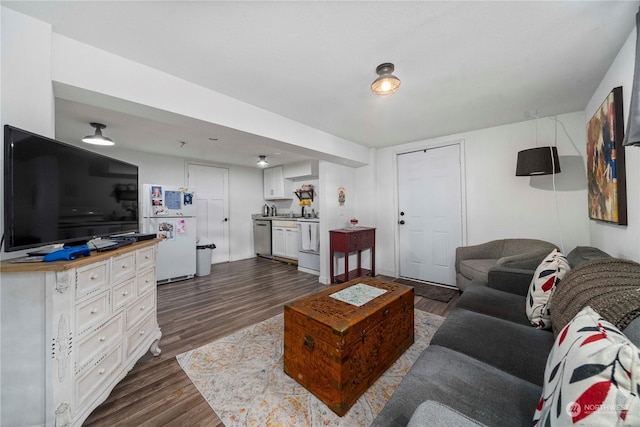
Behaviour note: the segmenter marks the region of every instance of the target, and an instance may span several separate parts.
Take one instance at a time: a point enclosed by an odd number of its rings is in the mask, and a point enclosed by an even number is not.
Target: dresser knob
[[[106,336],[102,336],[100,339],[100,342],[104,342],[106,340]]]
[[[103,368],[104,369],[100,369],[99,374],[99,375],[103,375],[105,373],[105,369]]]
[[[126,290],[122,292],[123,297],[124,296],[128,295],[128,290],[127,292]]]
[[[126,265],[122,265],[122,269],[126,269],[128,267]]]
[[[90,276],[90,280],[94,280],[98,278],[98,275],[95,273],[94,273]]]
[[[92,314],[96,314],[98,311],[98,309],[97,308],[93,308],[90,313]]]
[[[140,334],[141,336],[145,334],[145,331],[143,330],[139,332],[139,336]]]
[[[141,306],[140,309],[141,311],[145,310],[145,306]]]

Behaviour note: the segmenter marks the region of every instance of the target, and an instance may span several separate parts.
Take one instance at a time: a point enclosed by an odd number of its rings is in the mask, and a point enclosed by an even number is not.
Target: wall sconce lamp
[[[257,161],[257,165],[263,168],[267,166],[268,166],[269,163],[268,162],[265,155],[259,155],[259,160]]]
[[[106,125],[99,123],[93,122],[89,124],[96,129],[94,135],[90,135],[86,136],[82,139],[83,142],[95,145],[100,145],[107,146],[114,145],[114,141],[107,137],[103,136],[101,130],[107,127]]]
[[[373,93],[379,96],[385,96],[393,94],[399,89],[401,82],[397,77],[392,74],[394,70],[394,65],[391,63],[384,63],[377,66],[376,71],[378,76],[371,85],[371,89]]]
[[[555,174],[561,172],[557,150],[556,146],[547,146],[545,147],[538,147],[521,151],[518,153],[516,171],[516,176],[531,176]]]

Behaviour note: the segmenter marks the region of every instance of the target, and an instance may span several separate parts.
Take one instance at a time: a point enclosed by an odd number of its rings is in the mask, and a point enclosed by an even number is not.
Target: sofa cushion
[[[550,306],[553,330],[555,336],[583,307],[590,306],[603,317],[620,329],[624,329],[634,319],[640,315],[640,264],[627,260],[615,258],[603,258],[584,262],[572,269],[555,291],[551,297]]]
[[[639,350],[613,325],[602,318],[590,307],[585,307],[563,329],[556,340],[545,369],[545,380],[542,395],[534,414],[534,424],[543,426],[552,425],[640,425],[640,398],[637,394],[640,378],[640,365]]]
[[[420,404],[409,420],[407,427],[439,426],[444,427],[449,426],[454,427],[481,427],[486,426],[472,419],[449,407],[433,400],[428,400]]]
[[[532,325],[536,326],[539,329],[551,329],[551,317],[548,305],[550,297],[558,283],[564,278],[570,269],[569,263],[563,254],[555,249],[545,257],[535,271],[530,284],[525,306],[526,315]]]
[[[609,258],[610,255],[597,248],[588,246],[578,246],[567,254],[567,259],[571,267],[573,268],[581,264],[586,261],[603,258]]]
[[[477,281],[481,283],[487,283],[488,279],[488,273],[491,267],[496,266],[497,259],[486,258],[488,259],[466,259],[460,261],[460,270],[463,276],[467,277],[473,281]]]
[[[439,346],[431,344],[419,357],[388,402],[372,423],[370,427],[405,427],[413,413],[423,401],[432,400],[439,402],[468,417],[490,426],[531,426],[532,411],[539,399],[541,391],[540,387],[518,378],[461,353]],[[529,327],[528,330],[537,331]]]
[[[526,300],[524,296],[518,295],[484,286],[478,285],[469,287],[460,297],[456,305],[457,308],[462,308],[528,326],[531,325],[522,308]]]
[[[537,385],[542,386],[544,370],[547,358],[554,341],[553,334],[549,331],[539,330],[526,325],[519,324],[457,307],[455,307],[431,340],[431,345],[439,345],[460,352],[499,369]]]

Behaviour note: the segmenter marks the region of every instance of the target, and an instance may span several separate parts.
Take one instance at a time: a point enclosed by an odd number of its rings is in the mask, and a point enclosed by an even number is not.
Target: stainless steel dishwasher
[[[257,255],[265,257],[272,258],[272,227],[271,220],[259,219],[254,219],[254,250]]]

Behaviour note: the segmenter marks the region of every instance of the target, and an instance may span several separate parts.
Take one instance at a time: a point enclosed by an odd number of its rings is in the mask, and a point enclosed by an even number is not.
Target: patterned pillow
[[[592,308],[587,306],[575,316],[557,337],[546,364],[542,396],[536,408],[533,421],[535,426],[565,426],[569,425],[590,426],[640,426],[640,399],[638,395],[640,375],[640,357],[638,348],[632,343],[614,326],[599,316]]]
[[[537,268],[531,281],[526,301],[526,314],[531,323],[539,329],[551,329],[551,317],[548,304],[553,291],[558,284],[566,275],[570,271],[570,266],[565,256],[555,248],[540,264]]]

